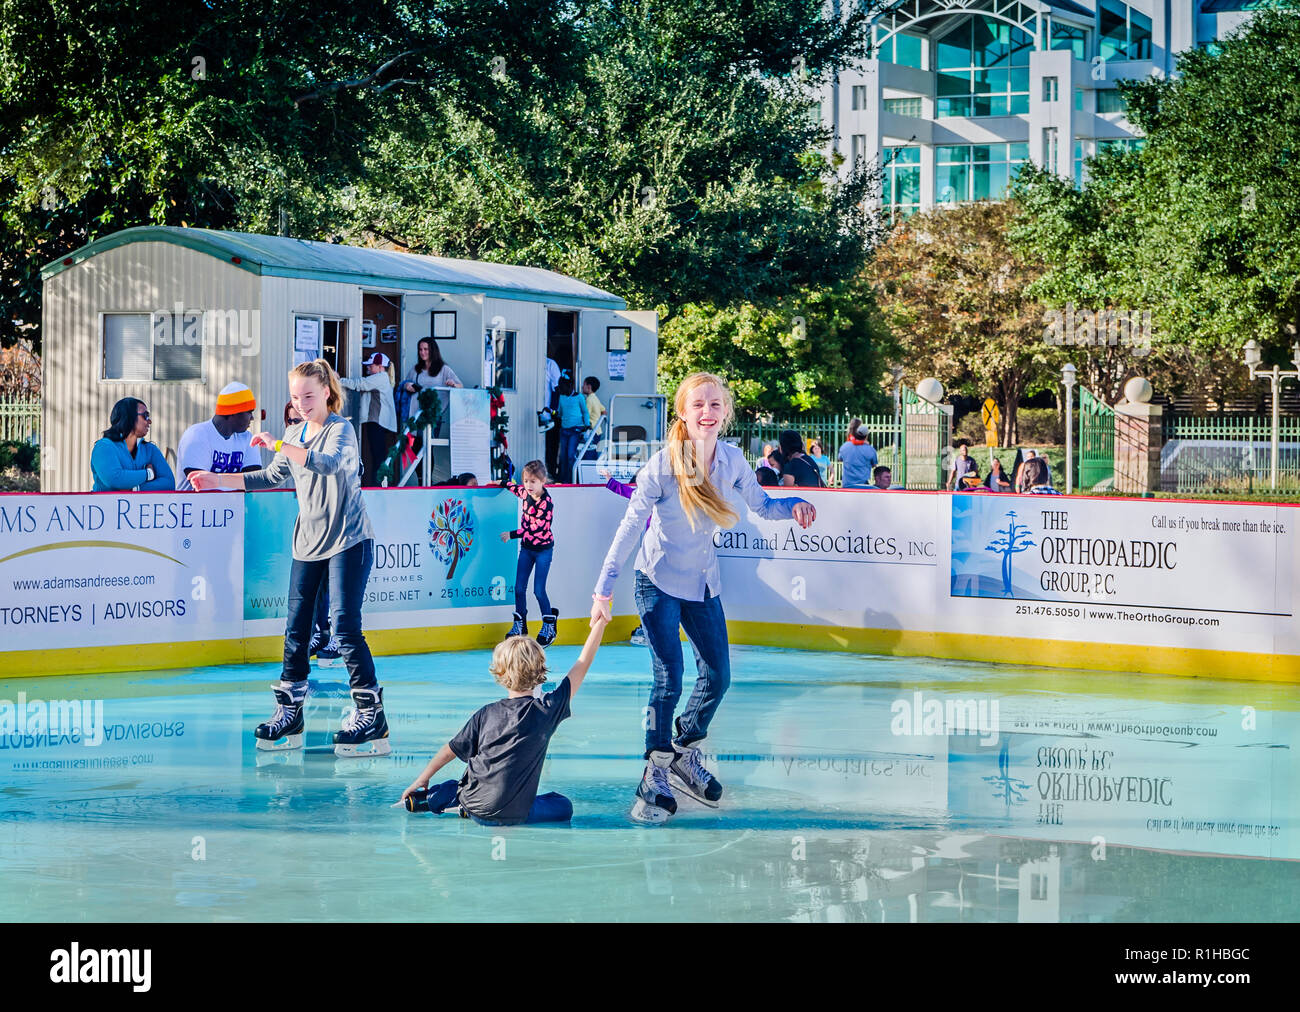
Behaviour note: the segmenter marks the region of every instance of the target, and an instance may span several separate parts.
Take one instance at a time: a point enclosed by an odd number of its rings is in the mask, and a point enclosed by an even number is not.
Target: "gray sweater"
[[[362,497],[359,472],[359,445],[351,422],[332,412],[315,437],[304,440],[306,422],[287,428],[283,442],[304,447],[308,452],[305,467],[292,462],[282,453],[277,453],[267,467],[243,474],[245,489],[255,491],[277,488],[289,478],[293,479],[299,506],[293,537],[293,558],[300,561],[322,561],[375,536]]]

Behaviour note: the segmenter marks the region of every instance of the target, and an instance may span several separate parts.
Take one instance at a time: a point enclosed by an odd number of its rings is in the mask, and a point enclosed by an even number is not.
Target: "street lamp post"
[[[1270,470],[1270,488],[1276,491],[1279,459],[1279,393],[1281,381],[1288,378],[1300,380],[1300,340],[1294,344],[1292,361],[1296,366],[1295,371],[1285,371],[1276,366],[1267,371],[1258,369],[1262,359],[1259,344],[1251,338],[1244,347],[1244,364],[1248,366],[1250,379],[1266,378],[1270,380],[1272,408],[1271,419]]]
[[[902,478],[901,461],[903,449],[902,433],[900,428],[901,416],[901,396],[900,385],[904,370],[902,365],[890,365],[889,369],[893,382],[894,420],[895,468]]]
[[[1076,367],[1071,363],[1067,363],[1062,369],[1062,382],[1065,387],[1066,415],[1065,441],[1066,447],[1065,465],[1066,485],[1066,494],[1072,494],[1073,484],[1072,410],[1073,395],[1072,391],[1076,381]]]

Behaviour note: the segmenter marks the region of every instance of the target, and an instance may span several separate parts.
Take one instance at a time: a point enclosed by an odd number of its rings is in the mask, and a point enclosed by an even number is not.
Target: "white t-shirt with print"
[[[189,427],[182,436],[177,447],[177,490],[192,491],[193,487],[186,474],[186,469],[204,470],[222,474],[238,473],[247,467],[262,465],[261,456],[251,445],[252,432],[235,433],[228,439],[222,437],[210,419]]]

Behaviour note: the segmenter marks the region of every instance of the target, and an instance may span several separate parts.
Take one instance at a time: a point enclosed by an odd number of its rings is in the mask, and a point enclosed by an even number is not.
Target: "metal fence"
[[[837,459],[838,449],[846,441],[849,423],[855,417],[860,418],[870,434],[870,441],[877,451],[879,463],[890,467],[898,478],[900,456],[898,430],[891,415],[810,414],[783,420],[764,419],[736,421],[723,438],[737,443],[752,466],[757,466],[762,456],[762,449],[765,444],[777,447],[781,431],[789,429],[798,432],[808,446],[813,440],[819,442],[829,463],[825,477],[828,485],[838,487],[842,482],[842,465]]]
[[[0,441],[39,441],[41,408],[39,399],[8,395],[0,395]]]
[[[1240,416],[1167,416],[1163,421],[1163,443],[1161,457],[1161,490],[1182,493],[1270,493],[1271,420],[1266,417]],[[1279,421],[1278,494],[1293,495],[1300,492],[1300,418],[1286,417]]]

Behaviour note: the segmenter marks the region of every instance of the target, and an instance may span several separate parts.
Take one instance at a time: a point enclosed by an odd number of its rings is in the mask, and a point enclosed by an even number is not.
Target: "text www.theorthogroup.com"
[[[110,574],[101,574],[96,576],[74,577],[53,577],[42,579],[16,579],[11,582],[15,591],[29,591],[83,589],[122,586],[147,586],[155,584],[155,576],[151,574],[139,574],[131,576]]]
[[[1250,983],[1250,973],[1194,973],[1156,972],[1127,972],[1125,973],[1115,973],[1115,983],[1164,983],[1197,984],[1207,988],[1211,983]]]
[[[1087,612],[1089,619],[1116,620],[1168,624],[1217,626],[1221,623],[1217,617],[1205,617],[1145,612],[1129,612],[1118,608],[1108,609],[1095,609],[1089,608]]]

